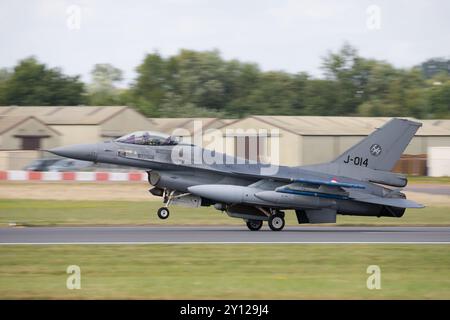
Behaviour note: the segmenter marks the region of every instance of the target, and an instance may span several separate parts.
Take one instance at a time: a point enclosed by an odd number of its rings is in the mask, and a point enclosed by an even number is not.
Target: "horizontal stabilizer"
[[[375,196],[376,195],[357,193],[358,194],[352,193],[350,196],[351,199],[362,202],[376,204],[389,206],[401,208],[422,208],[425,206],[414,201],[402,198],[386,198]]]

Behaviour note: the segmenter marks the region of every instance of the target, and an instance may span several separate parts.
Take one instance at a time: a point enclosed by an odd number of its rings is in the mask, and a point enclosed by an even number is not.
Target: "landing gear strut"
[[[269,217],[268,224],[271,230],[274,231],[280,231],[284,228],[285,224],[284,215],[280,213],[276,213],[274,214],[273,214]]]
[[[164,189],[162,193],[162,194],[164,201],[163,201],[165,205],[159,209],[158,208],[157,214],[160,219],[166,219],[168,218],[170,213],[168,208],[169,206],[173,201],[186,196],[190,195],[190,193],[180,193],[175,190],[172,190]]]
[[[175,191],[171,191],[169,192],[166,190],[164,190],[163,193],[163,197],[165,204],[165,206],[158,209],[157,214],[160,219],[164,219],[163,220],[168,218],[170,214],[168,207],[170,203],[174,197]]]
[[[253,231],[257,231],[260,230],[263,224],[263,221],[261,220],[248,220],[246,223],[247,226],[249,230]]]

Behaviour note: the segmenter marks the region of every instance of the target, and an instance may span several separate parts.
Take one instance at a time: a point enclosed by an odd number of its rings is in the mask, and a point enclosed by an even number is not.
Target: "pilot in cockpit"
[[[176,145],[178,144],[177,140],[173,137],[168,135],[157,133],[145,131],[136,132],[126,135],[115,140],[117,142],[130,144],[134,144],[154,146],[161,146]]]

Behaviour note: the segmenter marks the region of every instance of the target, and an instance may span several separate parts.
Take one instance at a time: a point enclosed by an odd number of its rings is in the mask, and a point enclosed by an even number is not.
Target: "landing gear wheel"
[[[164,207],[162,207],[158,209],[157,214],[160,219],[166,219],[168,218],[170,213],[168,208]]]
[[[269,226],[272,231],[280,231],[284,228],[285,224],[285,221],[283,216],[279,214],[274,214],[269,217],[269,221],[268,222]]]
[[[246,223],[247,226],[249,230],[253,231],[257,231],[260,230],[263,224],[263,221],[261,220],[248,220]]]

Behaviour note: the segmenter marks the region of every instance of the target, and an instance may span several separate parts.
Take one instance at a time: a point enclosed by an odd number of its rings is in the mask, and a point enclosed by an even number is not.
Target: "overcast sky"
[[[90,80],[89,73],[95,63],[111,63],[124,71],[127,84],[135,77],[134,69],[142,60],[145,54],[157,50],[165,56],[174,54],[181,48],[200,50],[219,49],[224,58],[258,63],[263,70],[284,70],[290,72],[306,71],[316,76],[321,76],[321,58],[330,50],[336,50],[346,41],[358,48],[362,56],[388,61],[399,67],[410,67],[432,57],[450,57],[450,0],[396,0],[384,1],[344,0],[336,1],[300,0],[146,0],[111,1],[93,0],[0,0],[0,67],[12,67],[19,60],[31,55],[53,67],[61,67],[66,74],[80,74],[86,82]]]

